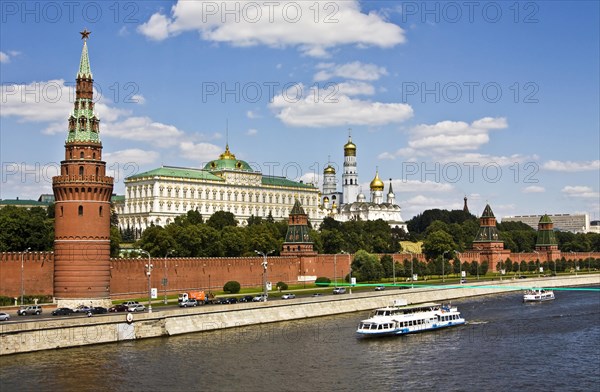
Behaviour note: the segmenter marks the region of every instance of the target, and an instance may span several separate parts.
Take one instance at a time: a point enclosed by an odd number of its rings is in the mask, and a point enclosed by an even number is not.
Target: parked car
[[[337,287],[333,289],[333,294],[345,294],[346,292],[346,288],[342,287]]]
[[[104,314],[108,312],[108,309],[107,309],[103,307],[93,307],[88,311],[88,315],[97,314]]]
[[[10,315],[6,313],[2,312],[0,312],[0,321],[9,321],[10,319]]]
[[[128,307],[131,306],[139,305],[139,302],[137,301],[127,301],[122,304]]]
[[[198,306],[198,301],[195,299],[189,299],[186,301],[181,301],[183,302],[179,303],[179,307],[191,307]]]
[[[256,296],[251,300],[254,302],[263,302],[267,301],[268,297],[268,294],[261,294],[257,296]]]
[[[73,309],[72,309],[64,307],[62,308],[58,308],[51,312],[52,315],[55,316],[66,315],[70,315],[74,313]]]
[[[240,297],[238,300],[238,302],[242,303],[243,302],[252,302],[252,301],[254,297],[249,295],[245,295],[247,296]]]
[[[108,311],[109,312],[126,312],[128,311],[128,307],[126,305],[120,304],[109,308]]]
[[[320,293],[316,292],[318,293],[314,293],[313,292],[312,297],[319,297],[323,295],[324,294]]]
[[[22,306],[17,312],[17,314],[22,316],[25,315],[34,315],[32,314],[38,315],[42,313],[42,307],[39,305],[32,305],[28,306]]]
[[[135,305],[131,305],[127,307],[129,312],[141,312],[145,311],[145,306],[139,303]]]
[[[73,311],[76,313],[88,313],[92,309],[90,306],[82,305],[78,305]]]
[[[385,290],[385,286],[381,285],[379,285],[375,287],[375,291],[381,291]]]
[[[464,278],[463,277],[460,281],[461,284],[466,283],[467,283],[467,280]]]
[[[296,298],[295,294],[291,293],[286,293],[281,296],[281,299],[285,300],[286,299],[292,299]]]

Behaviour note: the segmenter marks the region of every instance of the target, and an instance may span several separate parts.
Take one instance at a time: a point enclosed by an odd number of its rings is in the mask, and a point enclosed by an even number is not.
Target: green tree
[[[248,247],[247,234],[247,230],[239,227],[226,226],[221,231],[221,241],[223,246],[224,256],[229,257],[238,257],[250,251]]]
[[[6,206],[0,210],[0,251],[9,252],[23,251],[28,248],[32,251],[46,251],[52,249],[54,237],[53,220],[48,217],[46,208],[36,207],[30,209],[20,208],[13,206]]]
[[[452,237],[447,233],[443,231],[436,231],[429,233],[423,242],[423,252],[428,259],[433,259],[444,254],[451,253],[455,248],[456,250],[456,245]]]
[[[235,281],[227,281],[223,287],[223,291],[227,293],[234,294],[236,294],[240,292],[241,287],[239,282]]]
[[[379,281],[383,276],[383,268],[377,256],[369,253],[363,250],[360,250],[355,253],[352,263],[352,276],[356,277],[357,281]]]
[[[207,225],[217,230],[221,230],[227,226],[237,226],[238,223],[233,213],[224,211],[217,211],[207,220]]]
[[[284,281],[280,281],[276,283],[276,286],[277,288],[280,292],[284,290],[288,290],[288,286],[287,283],[283,282]]]
[[[387,255],[382,256],[380,260],[380,264],[382,265],[383,271],[383,276],[387,278],[392,277],[393,277],[394,269],[394,264],[393,257],[389,255],[385,254]],[[398,271],[395,272],[398,273]]]
[[[121,239],[121,234],[118,228],[118,227],[111,226],[110,229],[110,256],[114,258],[120,257],[119,256],[120,247]]]

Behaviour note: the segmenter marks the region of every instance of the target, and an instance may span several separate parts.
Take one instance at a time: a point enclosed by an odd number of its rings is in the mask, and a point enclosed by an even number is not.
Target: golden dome
[[[344,146],[344,155],[347,156],[356,156],[356,146],[352,141],[351,137],[349,137],[348,141]]]
[[[334,168],[329,164],[324,170],[324,174],[336,174],[336,172]]]
[[[371,191],[383,191],[384,187],[384,185],[383,181],[379,178],[378,173],[378,171],[377,170],[375,178],[371,181],[370,186]]]
[[[236,158],[234,154],[230,152],[228,145],[227,143],[225,152],[220,155],[219,158],[219,159],[223,160],[226,159],[230,159],[235,160]]]
[[[328,203],[329,202],[329,198],[328,197],[324,197],[323,201],[324,203]]]

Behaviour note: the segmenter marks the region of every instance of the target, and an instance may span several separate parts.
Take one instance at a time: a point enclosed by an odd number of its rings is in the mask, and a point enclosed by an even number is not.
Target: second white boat
[[[367,336],[401,335],[438,329],[465,324],[465,320],[461,315],[457,308],[453,306],[435,303],[424,303],[424,304],[409,306],[402,306],[396,305],[388,307],[376,309],[374,314],[369,318],[361,321],[356,332],[360,335]]]

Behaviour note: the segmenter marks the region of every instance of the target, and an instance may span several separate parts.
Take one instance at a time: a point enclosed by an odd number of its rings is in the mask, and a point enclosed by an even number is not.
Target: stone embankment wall
[[[436,302],[446,301],[458,298],[514,291],[534,286],[543,287],[558,287],[588,285],[600,286],[600,274],[591,275],[517,280],[509,280],[477,283],[465,285],[448,285],[443,288],[418,288],[403,290],[390,290],[379,292],[365,292],[334,296],[314,297],[289,301],[279,301],[218,306],[203,306],[196,308],[165,310],[159,312],[132,315],[133,320],[129,321],[123,313],[85,318],[66,318],[44,321],[34,321],[23,323],[9,323],[0,325],[0,355],[59,348],[174,335],[290,320],[324,316],[369,310],[391,304],[394,299],[403,298],[409,303]]]

